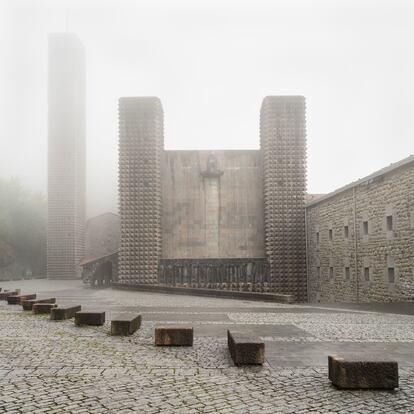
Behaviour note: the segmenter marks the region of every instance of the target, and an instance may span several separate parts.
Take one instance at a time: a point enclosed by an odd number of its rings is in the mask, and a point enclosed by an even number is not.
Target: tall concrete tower
[[[85,198],[86,176],[85,166],[86,160],[85,119],[85,54],[83,45],[77,36],[71,33],[55,33],[49,35],[48,114],[48,221],[47,244],[47,277],[51,279],[68,279],[80,277],[79,261],[84,255]]]
[[[161,159],[163,148],[163,112],[160,100],[154,97],[127,97],[119,99],[119,195],[121,226],[121,236],[119,258],[119,282],[127,284],[158,284],[158,269],[162,246],[161,209]]]
[[[306,165],[306,135],[305,98],[300,96],[268,96],[263,101],[261,109],[260,130],[264,180],[265,247],[271,270],[271,290],[278,293],[291,294],[299,301],[306,301],[306,262],[305,217]]]

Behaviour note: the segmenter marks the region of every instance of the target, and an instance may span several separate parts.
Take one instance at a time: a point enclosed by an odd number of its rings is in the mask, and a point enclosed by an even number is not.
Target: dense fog
[[[180,1],[89,1],[0,1],[0,143],[0,177],[7,179],[15,175],[32,191],[46,193],[47,151],[47,37],[50,32],[75,32],[85,46],[87,74],[87,217],[108,211],[117,211],[117,148],[118,138],[117,101],[120,96],[157,96],[162,100],[165,119],[165,144],[167,149],[259,148],[259,112],[262,99],[267,95],[302,94],[307,98],[308,193],[325,193],[414,153],[413,82],[414,64],[412,42],[414,35],[413,17],[414,5],[409,1],[216,1],[202,2]]]

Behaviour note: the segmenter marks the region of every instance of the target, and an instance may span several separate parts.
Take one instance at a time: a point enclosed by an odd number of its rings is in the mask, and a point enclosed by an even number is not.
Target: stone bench
[[[66,305],[62,306],[59,306],[51,309],[50,318],[52,320],[64,320],[73,318],[77,312],[81,311],[81,305]]]
[[[193,346],[193,327],[189,326],[179,325],[167,325],[155,327],[155,346]]]
[[[75,313],[75,324],[79,326],[84,325],[98,326],[102,326],[105,322],[105,312],[95,311],[79,311]]]
[[[25,300],[21,300],[21,304],[23,308],[23,310],[27,310],[28,311],[32,310],[33,305],[39,303],[56,303],[56,298],[48,298],[44,299],[35,299]]]
[[[141,314],[134,314],[127,313],[116,316],[111,322],[111,335],[122,335],[124,336],[131,335],[140,328],[141,324]]]
[[[10,296],[19,295],[20,293],[20,289],[16,289],[15,291],[11,291],[5,290],[5,291],[0,293],[0,300],[8,300],[6,299]]]
[[[328,356],[328,376],[334,386],[340,389],[391,389],[398,388],[399,384],[398,369],[398,363],[394,361],[367,359],[360,357],[354,357]]]
[[[32,310],[33,314],[46,314],[51,312],[51,309],[56,307],[58,305],[54,303],[35,303],[34,305],[33,303]]]
[[[16,295],[8,296],[7,298],[8,304],[21,304],[22,299],[23,300],[36,299],[36,294],[27,294],[23,295]]]
[[[260,338],[241,332],[228,330],[227,332],[229,352],[235,365],[253,364],[260,365],[264,364],[265,352],[265,344]]]
[[[17,295],[17,293],[15,292],[8,292],[4,291],[6,292],[1,292],[0,295],[0,300],[2,300],[6,301],[8,296]]]

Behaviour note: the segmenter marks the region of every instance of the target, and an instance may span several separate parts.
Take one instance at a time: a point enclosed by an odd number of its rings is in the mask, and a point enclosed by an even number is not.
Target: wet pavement
[[[243,413],[249,412],[272,413],[364,413],[414,412],[414,317],[410,310],[413,304],[337,305],[290,305],[231,299],[197,297],[107,289],[92,289],[77,281],[26,280],[28,281],[0,282],[2,289],[21,288],[23,293],[37,293],[39,297],[57,297],[57,304],[81,304],[84,310],[93,309],[106,311],[107,321],[103,327],[76,327],[72,320],[58,322],[50,321],[47,316],[36,316],[6,302],[0,301],[0,412],[15,413],[43,412],[104,413],[140,412],[159,413],[197,413],[204,412]],[[338,391],[327,380],[327,355],[336,353],[352,353],[398,360],[400,368],[400,388],[395,391]],[[263,367],[235,368],[227,351],[226,330],[233,327],[260,336],[266,343],[266,361]],[[194,346],[190,348],[158,348],[154,346],[153,331],[156,324],[181,323],[194,325]],[[141,329],[128,338],[110,336],[110,318],[124,311],[142,313],[143,321]]]

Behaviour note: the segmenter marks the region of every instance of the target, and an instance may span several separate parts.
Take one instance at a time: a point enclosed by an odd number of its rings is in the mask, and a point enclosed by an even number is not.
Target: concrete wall
[[[162,166],[162,258],[185,258],[264,257],[263,186],[261,155],[260,150],[231,150],[227,151],[164,151]],[[217,163],[217,173],[205,174],[209,160],[215,159]]]
[[[309,297],[311,302],[340,302],[405,300],[414,296],[414,161],[401,167],[367,180],[307,207],[307,217]],[[387,229],[387,216],[392,216],[392,223],[391,229]],[[394,282],[392,278],[389,269],[394,269]],[[345,232],[348,225],[348,238]],[[316,240],[319,232],[319,242]]]

